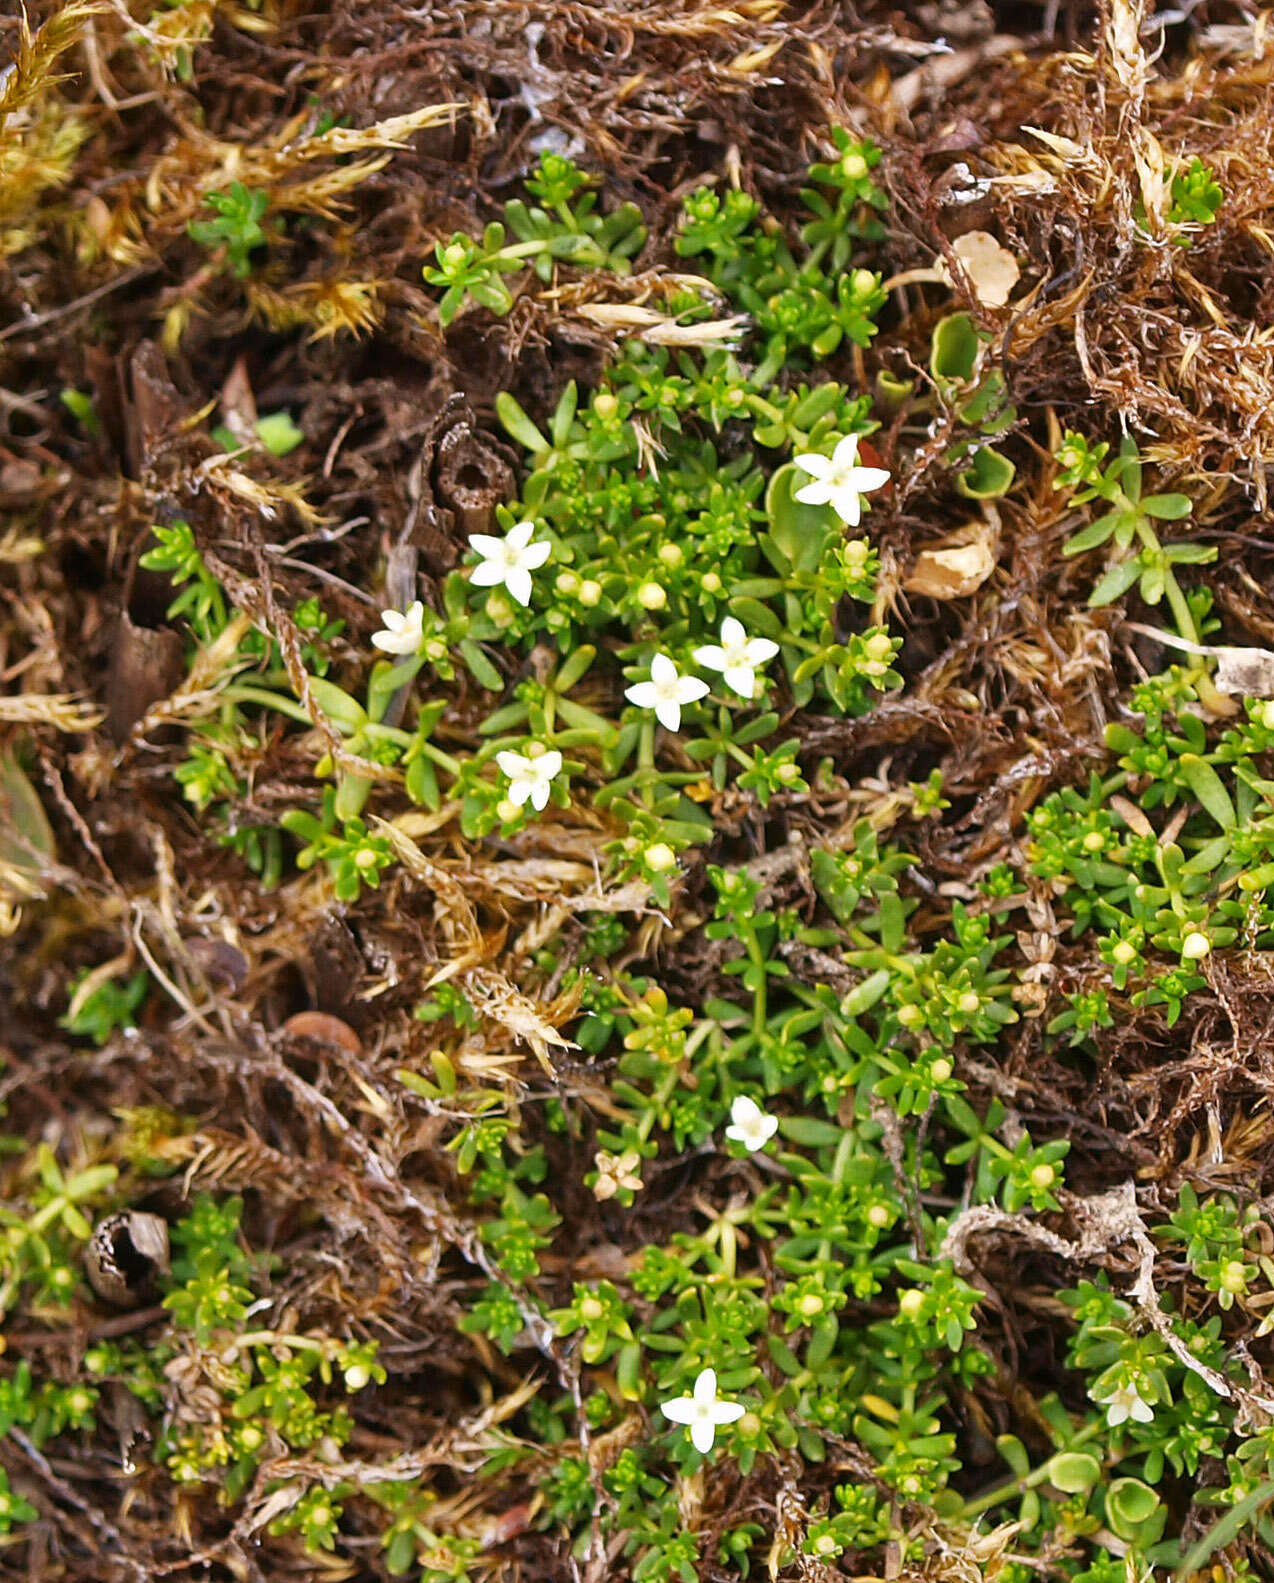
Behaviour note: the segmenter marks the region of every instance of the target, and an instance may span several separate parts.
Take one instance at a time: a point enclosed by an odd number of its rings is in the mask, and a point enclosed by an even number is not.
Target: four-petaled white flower
[[[701,646],[694,651],[695,662],[709,669],[721,672],[726,685],[745,699],[753,699],[756,691],[756,669],[778,654],[778,645],[769,638],[749,638],[741,622],[734,617],[725,617],[721,627],[721,644]]]
[[[716,1374],[714,1369],[708,1368],[699,1373],[693,1388],[693,1395],[661,1404],[661,1412],[673,1422],[688,1426],[694,1448],[704,1455],[711,1451],[718,1426],[734,1423],[743,1416],[745,1409],[741,1404],[719,1401],[716,1396]]]
[[[681,675],[670,658],[658,653],[651,662],[649,681],[635,684],[626,690],[625,696],[636,706],[653,710],[659,722],[667,729],[674,732],[680,728],[682,706],[700,699],[710,691],[708,685],[698,678]]]
[[[405,612],[389,609],[381,611],[383,629],[372,636],[372,644],[385,653],[404,656],[417,654],[423,640],[423,628],[424,608],[421,601],[414,601]]]
[[[800,503],[812,505],[830,504],[844,523],[857,528],[861,519],[861,496],[884,485],[891,476],[885,469],[858,466],[858,436],[850,433],[839,441],[831,459],[813,452],[794,456],[795,464],[815,480],[797,490],[794,497]]]
[[[551,783],[563,766],[562,754],[556,750],[544,750],[536,754],[523,755],[512,751],[501,751],[496,756],[498,767],[509,780],[509,800],[520,808],[529,801],[537,811],[543,810],[548,803]]]
[[[1134,1385],[1126,1384],[1116,1388],[1103,1402],[1107,1409],[1107,1423],[1113,1427],[1118,1426],[1131,1419],[1136,1423],[1150,1423],[1154,1416],[1153,1408],[1142,1399]]]
[[[644,1185],[640,1173],[641,1158],[637,1151],[631,1150],[615,1156],[600,1150],[593,1157],[599,1175],[592,1190],[597,1201],[607,1201],[623,1188],[635,1192],[641,1190]]]
[[[742,1143],[752,1153],[764,1147],[778,1129],[778,1119],[762,1110],[750,1097],[740,1095],[733,1100],[731,1108],[731,1125],[725,1129],[725,1135],[728,1139]]]
[[[471,574],[471,582],[478,587],[504,586],[516,602],[524,606],[529,604],[532,588],[531,572],[542,566],[552,553],[549,542],[533,540],[534,524],[528,519],[514,525],[504,538],[482,534],[469,535],[469,543],[482,559]]]

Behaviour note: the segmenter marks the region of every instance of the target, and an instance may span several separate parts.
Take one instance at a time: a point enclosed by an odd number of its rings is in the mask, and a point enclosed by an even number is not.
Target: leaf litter
[[[580,1400],[579,1358],[528,1308],[528,1347],[510,1359],[457,1324],[494,1270],[443,1142],[446,1102],[416,1103],[394,1074],[428,1072],[430,1037],[412,1009],[441,984],[463,989],[479,1016],[454,1065],[528,1108],[564,1094],[604,1111],[606,1080],[575,1041],[578,992],[525,993],[525,963],[585,915],[628,916],[631,955],[683,1005],[725,993],[724,953],[704,948],[701,865],[667,907],[643,883],[605,884],[606,820],[546,823],[503,844],[462,839],[455,804],[370,821],[399,861],[381,890],[341,904],[318,869],[270,890],[207,841],[172,782],[183,720],[205,716],[236,677],[235,650],[252,624],[278,635],[304,714],[339,766],[392,786],[384,766],[347,750],[321,699],[299,679],[301,634],[284,614],[317,592],[348,628],[333,652],[367,644],[390,544],[411,542],[429,579],[453,562],[465,500],[432,468],[407,487],[437,415],[458,397],[491,436],[496,393],[510,390],[537,420],[622,337],[667,347],[729,345],[746,326],[727,311],[687,327],[663,307],[678,289],[675,196],[707,176],[759,194],[782,216],[834,124],[877,138],[891,211],[881,261],[894,284],[888,334],[859,366],[907,378],[927,357],[938,273],[983,333],[1020,417],[1009,440],[1019,484],[977,522],[934,491],[947,441],[938,434],[879,521],[883,602],[902,624],[905,688],[858,721],[792,714],[804,750],[831,758],[837,779],[769,822],[719,802],[720,851],[774,867],[765,904],[813,909],[805,847],[848,847],[861,816],[887,830],[900,813],[896,788],[940,768],[951,807],[918,838],[935,916],[1015,847],[1027,807],[1098,754],[1118,689],[1152,664],[1157,629],[1089,609],[1057,546],[1069,526],[1051,455],[1064,428],[1132,433],[1162,478],[1206,490],[1194,522],[1223,552],[1212,576],[1226,619],[1218,688],[1269,697],[1269,552],[1260,527],[1274,458],[1269,145],[1274,38],[1240,6],[1161,14],[1143,4],[975,8],[959,36],[949,9],[808,6],[561,3],[245,7],[188,3],[168,8],[39,3],[0,21],[0,505],[0,888],[3,1091],[12,1135],[121,1168],[138,1133],[170,1172],[142,1196],[148,1211],[176,1219],[199,1190],[245,1195],[252,1233],[277,1255],[268,1323],[373,1338],[400,1383],[339,1459],[275,1457],[245,1492],[239,1516],[148,1477],[121,1499],[115,1452],[135,1430],[121,1402],[104,1398],[89,1449],[50,1459],[19,1434],[2,1459],[64,1529],[0,1556],[0,1576],[280,1576],[255,1548],[303,1484],[440,1475],[433,1523],[482,1538],[482,1576],[611,1576],[596,1549],[579,1562],[531,1522],[538,1497],[525,1476],[482,1473],[501,1427],[549,1387]],[[1103,1042],[1096,1079],[1045,1050],[1029,1017],[977,1066],[971,1097],[1006,1096],[1034,1135],[1073,1140],[1072,1188],[1055,1226],[967,1209],[950,1230],[951,1255],[1011,1309],[1004,1329],[1044,1351],[1056,1260],[1135,1275],[1135,1295],[1156,1328],[1165,1323],[1144,1218],[1161,1187],[1188,1172],[1269,1191],[1269,971],[1239,957],[1216,966],[1174,1030],[1144,1013]],[[565,278],[500,317],[439,329],[419,273],[434,241],[480,228],[542,149],[572,150],[614,201],[637,201],[652,231],[631,276]],[[174,674],[164,606],[135,565],[149,527],[178,505],[241,616],[188,673]],[[570,1236],[544,1265],[555,1294],[692,1222],[674,1191],[651,1187],[628,1229],[576,1191]],[[764,1511],[773,1566],[825,1488],[776,1459],[711,1498],[686,1479],[681,1500],[714,1537]],[[190,240],[207,192],[263,188],[282,249],[241,289]],[[58,1030],[94,970],[146,967],[160,987],[141,1023],[86,1051]],[[247,366],[252,413],[288,407],[305,439],[284,463],[217,451],[200,427]],[[245,813],[268,824],[308,772],[294,737],[253,748]],[[1172,188],[1187,151],[1214,169],[1226,200],[1209,226],[1171,218]],[[218,1363],[195,1350],[168,1365],[172,1422],[196,1416]],[[32,1310],[9,1340],[72,1378],[75,1335]],[[458,678],[445,725],[452,747],[474,741],[481,703]],[[624,1450],[576,1410],[574,1433],[598,1477]],[[91,1339],[157,1318],[79,1306],[75,1318]],[[931,1563],[990,1576],[989,1540],[945,1560],[934,1536]],[[1060,940],[1034,967],[1083,976],[1080,948]],[[357,1559],[290,1576],[382,1576],[371,1552]],[[1020,1364],[1036,1393],[1054,1383],[1047,1357]],[[1042,895],[1022,956],[1053,933]],[[792,950],[792,971],[817,983],[829,964]],[[93,422],[78,424],[60,391],[86,391]],[[867,1479],[860,1450],[843,1445],[841,1468]],[[553,1163],[565,1178],[587,1168],[567,1150]]]

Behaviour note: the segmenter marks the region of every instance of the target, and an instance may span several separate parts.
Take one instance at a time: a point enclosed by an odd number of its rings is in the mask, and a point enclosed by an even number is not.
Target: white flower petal
[[[718,1425],[730,1424],[739,1420],[744,1414],[746,1409],[742,1404],[729,1402],[718,1402],[715,1406],[713,1411],[715,1420]]]
[[[656,654],[651,662],[650,669],[651,681],[659,688],[674,686],[678,679],[678,674],[675,664],[668,656],[661,654]]]
[[[727,648],[733,648],[738,647],[746,643],[747,637],[746,631],[743,625],[737,618],[730,616],[724,619],[721,626],[721,637],[723,645]]]
[[[833,485],[820,479],[810,483],[795,491],[794,498],[798,503],[812,505],[820,505],[828,503],[833,497],[834,489]]]
[[[545,540],[531,545],[524,550],[520,557],[521,565],[530,570],[538,569],[549,557],[552,551],[552,545]]]
[[[763,1113],[755,1101],[748,1096],[740,1095],[733,1100],[731,1108],[731,1115],[732,1121],[741,1126],[753,1125],[762,1117]]]
[[[870,467],[855,469],[855,483],[858,490],[863,493],[868,493],[883,487],[890,479],[890,473],[885,469]]]
[[[671,732],[679,732],[681,719],[681,710],[678,702],[662,698],[655,706],[655,712],[658,722]]]
[[[534,522],[528,519],[524,519],[513,526],[508,532],[504,542],[515,549],[523,549],[529,544],[534,532]]]
[[[695,1449],[703,1455],[707,1455],[712,1449],[715,1438],[715,1426],[711,1420],[700,1420],[691,1425],[690,1436]]]
[[[837,471],[842,471],[852,467],[857,459],[859,443],[858,434],[850,433],[839,440],[833,454],[832,465]]]
[[[684,1397],[665,1403],[661,1404],[661,1411],[670,1421],[681,1424],[689,1424],[695,1419],[699,1410],[698,1405],[692,1397]]]
[[[1131,1404],[1131,1417],[1136,1421],[1142,1423],[1150,1423],[1154,1417],[1153,1408],[1137,1395]]]
[[[724,671],[729,663],[722,648],[714,645],[705,645],[693,651],[695,662],[705,668],[717,671]]]
[[[509,568],[504,577],[504,584],[511,597],[520,605],[525,606],[529,604],[533,586],[530,572],[523,567],[519,566]]]
[[[472,549],[484,559],[490,559],[494,557],[503,557],[505,550],[505,540],[495,536],[480,534],[469,535],[469,543]]]
[[[540,769],[546,780],[551,780],[560,772],[563,762],[562,754],[557,750],[550,750],[541,755],[538,761]]]
[[[684,704],[695,702],[708,694],[710,689],[707,683],[696,677],[684,677],[677,683],[677,695],[679,703]]]
[[[625,691],[625,697],[637,707],[645,709],[652,709],[656,708],[659,698],[658,690],[651,681],[636,683]]]
[[[833,460],[816,453],[805,453],[793,457],[795,465],[816,479],[823,479],[830,473],[834,465]]]
[[[534,784],[530,794],[532,805],[536,811],[543,811],[549,799],[550,789],[547,780],[539,780]]]
[[[749,640],[745,649],[745,654],[747,662],[755,667],[766,663],[779,653],[779,645],[775,641],[768,638],[759,637]]]
[[[502,773],[511,779],[526,775],[531,767],[531,761],[521,754],[507,750],[497,753],[496,758],[497,764]]]
[[[697,1403],[711,1405],[715,1403],[717,1378],[714,1368],[704,1368],[697,1377],[693,1390],[693,1394]]]
[[[493,560],[484,560],[472,569],[470,581],[473,585],[479,587],[489,587],[498,585],[505,581],[506,570],[503,565]]]
[[[743,698],[750,700],[756,695],[756,679],[752,666],[746,663],[739,663],[723,667],[723,678],[727,686]]]
[[[846,525],[857,528],[861,519],[861,501],[857,492],[850,488],[840,487],[832,493],[830,501],[836,513]]]

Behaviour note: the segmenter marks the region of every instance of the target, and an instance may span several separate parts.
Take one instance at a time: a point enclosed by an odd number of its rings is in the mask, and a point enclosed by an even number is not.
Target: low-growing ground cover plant
[[[72,235],[84,260],[171,272],[149,309],[160,341],[108,377],[104,356],[70,360],[44,465],[95,478],[94,530],[62,525],[46,492],[0,541],[12,693],[0,698],[0,924],[5,929],[0,1264],[0,1572],[147,1576],[672,1579],[978,1576],[1111,1583],[1265,1575],[1274,1547],[1272,1284],[1263,1049],[1274,919],[1274,684],[1261,585],[1244,563],[1234,462],[1056,390],[1031,353],[1067,300],[1011,204],[1063,177],[1003,129],[984,162],[1010,247],[964,223],[916,262],[920,155],[821,113],[782,183],[698,163],[665,202],[549,136],[506,182],[402,223],[393,264],[375,265],[376,204],[448,130],[441,110],[350,117],[338,88],[242,147],[190,124],[141,189],[131,171],[0,243],[19,260]],[[1197,306],[1241,161],[1142,136],[1135,199],[1114,132],[1087,145],[1046,126],[1040,146],[1071,165],[1109,276]],[[51,73],[67,49],[181,90],[215,48],[265,52],[286,8],[199,14],[186,3],[110,34],[104,14],[76,5],[23,32],[0,96],[0,198],[36,202],[15,161],[63,115],[62,166],[94,132]],[[502,347],[481,402],[434,401],[426,422],[385,401],[398,376],[350,372],[385,315],[407,351],[451,369]],[[1101,76],[1103,113],[1145,114],[1149,61],[1122,11],[1069,70]],[[105,627],[94,576],[117,603],[98,667],[64,657],[75,598]],[[184,402],[168,371],[216,369],[206,400]],[[1120,250],[1093,216],[1118,191]]]

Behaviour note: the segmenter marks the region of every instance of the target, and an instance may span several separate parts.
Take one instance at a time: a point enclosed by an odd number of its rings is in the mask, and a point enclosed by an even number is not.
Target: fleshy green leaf
[[[1193,754],[1182,754],[1180,761],[1184,776],[1195,798],[1222,828],[1227,831],[1233,829],[1236,823],[1236,814],[1231,797],[1213,766],[1206,761]]]
[[[1095,586],[1089,596],[1088,603],[1089,607],[1097,607],[1111,603],[1129,590],[1139,577],[1143,569],[1139,559],[1134,558],[1110,568]]]

